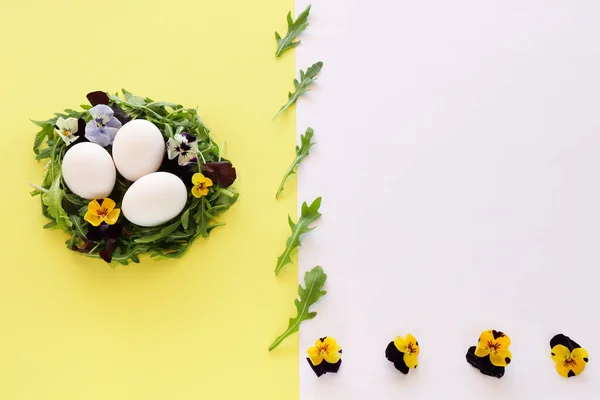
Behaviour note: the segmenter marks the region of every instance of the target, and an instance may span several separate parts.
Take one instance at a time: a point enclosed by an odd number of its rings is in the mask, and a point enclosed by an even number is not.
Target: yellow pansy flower
[[[553,347],[551,351],[551,355],[556,364],[556,371],[562,376],[567,378],[581,374],[584,370],[589,358],[588,352],[583,348],[576,348],[571,351],[565,346],[560,344]]]
[[[307,352],[311,362],[315,366],[320,365],[324,361],[330,364],[334,364],[341,360],[341,347],[337,343],[335,339],[331,337],[325,337],[317,340],[314,346],[309,348]]]
[[[192,195],[198,198],[202,197],[207,195],[209,191],[209,187],[213,185],[212,179],[206,177],[201,173],[195,173],[192,177],[192,182],[194,186],[192,188]]]
[[[412,334],[408,334],[406,338],[402,337],[396,337],[394,341],[394,346],[403,354],[403,360],[407,367],[412,368],[416,368],[418,365],[418,356],[420,351],[418,343],[416,339]]]
[[[509,337],[502,332],[491,330],[489,330],[482,332],[474,354],[478,357],[484,357],[489,355],[490,361],[494,366],[505,367],[511,362],[512,356],[509,347],[511,342]]]
[[[114,201],[108,198],[102,198],[89,202],[87,211],[84,217],[85,220],[94,226],[98,226],[103,222],[109,225],[112,225],[116,223],[120,214],[120,209],[114,207],[117,205]]]

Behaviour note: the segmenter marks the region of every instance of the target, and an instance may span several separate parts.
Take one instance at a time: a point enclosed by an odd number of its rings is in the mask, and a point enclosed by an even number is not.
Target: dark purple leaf
[[[164,157],[163,162],[160,168],[160,171],[169,172],[181,178],[185,185],[189,189],[193,186],[192,181],[192,177],[195,172],[192,168],[196,165],[182,166],[178,164],[177,157],[172,160],[169,160],[168,157]]]
[[[235,167],[233,167],[231,163],[226,161],[219,162],[206,163],[202,165],[202,170],[204,175],[209,178],[217,185],[223,188],[227,188],[233,184],[237,177]]]
[[[71,145],[71,146],[79,143],[85,142],[89,142],[89,141],[85,136],[85,129],[86,123],[84,119],[79,117],[78,122],[78,128],[76,133],[78,137]]]
[[[113,239],[108,239],[106,243],[105,247],[99,254],[100,256],[105,262],[110,263],[112,260],[112,256],[116,248],[117,241]]]
[[[104,232],[98,227],[91,226],[88,231],[87,236],[88,241],[99,242],[103,240],[104,236]]]
[[[86,96],[88,100],[91,104],[93,106],[95,106],[99,104],[109,105],[110,100],[106,92],[102,91],[93,91],[95,92],[88,93]]]
[[[113,103],[109,106],[113,109],[114,113],[114,117],[118,120],[123,124],[125,124],[133,119],[128,115],[125,112],[118,104],[114,103]]]
[[[116,223],[113,225],[109,225],[107,230],[106,231],[106,235],[108,239],[110,239],[117,240],[120,236],[123,231],[123,227],[121,223]]]

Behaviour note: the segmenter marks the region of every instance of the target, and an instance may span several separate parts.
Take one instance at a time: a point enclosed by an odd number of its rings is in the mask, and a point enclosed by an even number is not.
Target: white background
[[[298,133],[312,126],[318,143],[299,171],[299,201],[323,196],[322,217],[316,230],[304,238],[300,256],[300,273],[321,264],[329,275],[326,296],[316,307],[317,318],[302,325],[300,341],[301,400],[408,399],[418,400],[463,399],[591,399],[600,397],[600,297],[600,111],[600,1],[519,0],[391,1],[326,0],[313,3],[309,28],[297,53],[297,67],[303,69],[321,59],[325,66],[313,91],[298,102]],[[483,376],[465,362],[465,353],[484,329],[503,329],[512,339],[513,362],[501,380]],[[583,375],[567,380],[557,374],[549,354],[549,338],[562,331],[590,350],[590,363]],[[306,349],[321,335],[335,336],[345,351],[341,371],[317,379],[305,361]],[[412,332],[421,344],[420,368],[404,377],[384,357],[385,346],[396,336]],[[296,13],[304,9],[309,0],[297,0]]]

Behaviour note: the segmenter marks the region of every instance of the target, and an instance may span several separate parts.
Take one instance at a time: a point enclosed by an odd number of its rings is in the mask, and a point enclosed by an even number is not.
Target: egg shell
[[[116,180],[116,172],[114,163],[109,153],[101,146],[97,144],[89,142],[84,142],[71,146],[63,157],[62,166],[62,176],[68,188],[74,193],[82,198],[90,200],[108,197],[113,190]]]
[[[117,133],[114,140],[112,150],[112,154],[116,168],[123,177],[130,181],[135,181],[143,176],[157,171],[161,164],[166,150],[165,141],[159,129],[152,122],[141,119],[137,119],[129,122],[122,126]]]
[[[123,215],[131,222],[136,225],[144,227],[151,227],[160,225],[176,217],[183,209],[186,203],[188,194],[185,185],[181,179],[173,174],[165,172],[156,172],[144,176],[133,183],[126,192],[123,198],[121,208]]]

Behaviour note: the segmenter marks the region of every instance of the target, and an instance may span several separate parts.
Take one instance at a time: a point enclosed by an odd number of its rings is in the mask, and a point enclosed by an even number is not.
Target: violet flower
[[[171,160],[178,156],[178,165],[183,166],[198,163],[198,151],[199,153],[197,138],[185,132],[182,133],[173,135],[175,137],[169,139],[166,144],[168,158]]]
[[[93,118],[87,124],[85,128],[85,137],[91,142],[95,143],[104,147],[112,145],[117,132],[122,126],[121,122],[114,117],[114,112],[108,105],[99,104],[90,109],[89,112]]]

